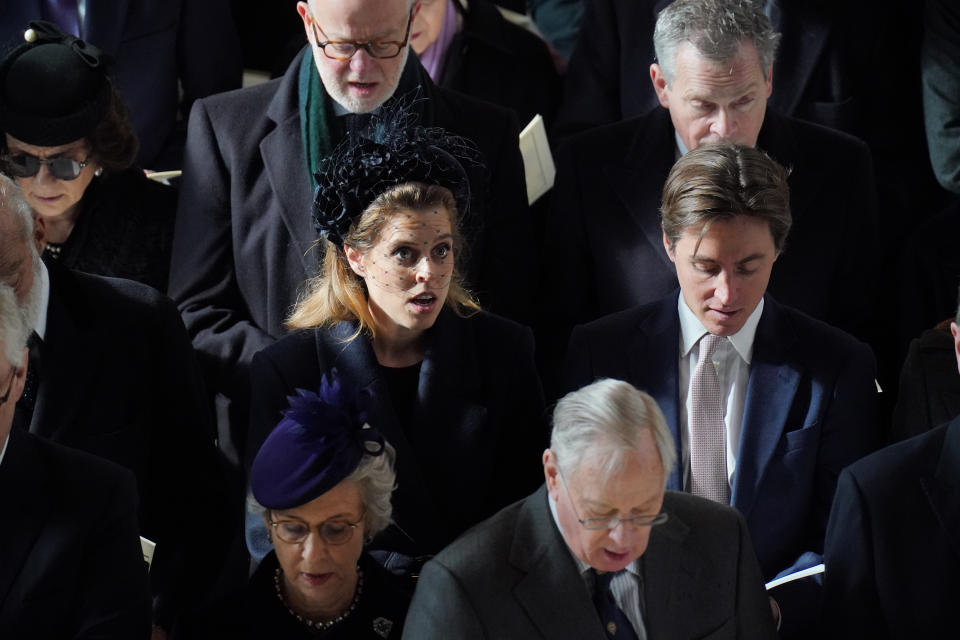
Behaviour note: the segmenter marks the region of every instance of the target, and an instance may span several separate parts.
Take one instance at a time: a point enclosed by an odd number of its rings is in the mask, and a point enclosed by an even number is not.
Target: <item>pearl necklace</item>
[[[357,608],[362,592],[364,578],[362,570],[357,565],[358,581],[353,600],[347,610],[335,618],[329,621],[314,621],[297,614],[289,605],[284,598],[282,592],[280,579],[283,574],[281,567],[276,568],[274,578],[276,593],[279,600],[285,606],[289,613],[308,628],[323,631],[341,622],[345,619]]]

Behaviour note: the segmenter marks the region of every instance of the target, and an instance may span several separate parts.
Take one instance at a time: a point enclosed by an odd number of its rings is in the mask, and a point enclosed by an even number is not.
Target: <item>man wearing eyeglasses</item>
[[[470,212],[462,212],[470,252],[463,269],[467,282],[486,309],[523,321],[529,318],[536,267],[532,224],[528,209],[516,118],[507,110],[435,86],[409,47],[410,24],[419,7],[413,0],[313,0],[297,3],[308,43],[281,78],[265,84],[195,102],[190,121],[179,210],[175,228],[169,294],[176,301],[199,354],[209,388],[217,394],[221,446],[239,462],[243,457],[247,416],[247,371],[252,355],[286,333],[284,321],[308,278],[316,276],[321,249],[310,215],[315,185],[313,174],[335,146],[349,134],[364,128],[364,115],[375,111],[393,97],[409,104],[422,126],[438,126],[477,143],[485,166],[468,166],[472,194]]]
[[[733,509],[700,498],[663,490],[675,463],[674,444],[660,409],[651,397],[622,381],[603,379],[565,396],[555,407],[550,447],[542,456],[546,486],[474,528],[424,566],[402,636],[414,640],[437,638],[575,638],[579,640],[669,638],[715,637],[754,639],[777,637],[744,521]]]

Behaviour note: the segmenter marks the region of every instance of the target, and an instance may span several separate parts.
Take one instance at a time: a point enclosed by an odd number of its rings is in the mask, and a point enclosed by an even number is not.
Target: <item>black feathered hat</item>
[[[451,134],[442,128],[421,126],[416,123],[417,116],[402,99],[372,117],[366,129],[358,135],[349,136],[326,158],[321,161],[319,171],[315,175],[317,183],[313,208],[313,221],[319,235],[338,245],[342,245],[351,225],[378,196],[391,187],[405,182],[418,182],[443,186],[452,191],[461,219],[468,214],[470,199],[470,180],[463,163],[480,166],[480,153],[471,141]]]

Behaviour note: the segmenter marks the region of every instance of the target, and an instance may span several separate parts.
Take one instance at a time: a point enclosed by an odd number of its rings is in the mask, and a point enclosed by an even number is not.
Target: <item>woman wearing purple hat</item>
[[[396,449],[398,489],[394,496],[394,524],[373,541],[373,548],[417,556],[434,554],[468,528],[535,489],[543,481],[539,461],[547,441],[542,392],[534,363],[532,332],[513,322],[479,310],[458,274],[457,265],[465,250],[460,233],[461,221],[468,225],[469,182],[461,162],[475,162],[472,145],[441,130],[418,128],[401,112],[376,116],[365,136],[351,136],[320,168],[313,215],[326,250],[320,273],[294,309],[287,325],[296,330],[256,355],[251,366],[252,398],[248,452],[255,452],[276,422],[284,398],[296,388],[311,388],[335,366],[343,379],[358,387],[371,387],[374,400],[371,411],[382,434]],[[256,556],[256,540],[248,535],[250,550]]]
[[[172,187],[150,181],[133,164],[139,145],[123,102],[108,75],[109,58],[96,47],[66,33],[50,22],[32,22],[25,35],[27,42],[11,51],[0,65],[0,169],[17,182],[43,227],[46,241],[44,259],[58,259],[66,266],[87,272],[136,280],[166,291],[177,193]]]
[[[364,543],[387,526],[391,518],[391,495],[394,485],[394,450],[366,420],[367,391],[350,388],[335,374],[322,380],[318,393],[297,389],[280,421],[259,450],[251,468],[249,508],[265,522],[273,548],[256,569],[245,590],[197,616],[184,617],[176,634],[177,638],[250,638],[352,640],[399,638],[414,585],[411,580],[390,574],[364,552]]]

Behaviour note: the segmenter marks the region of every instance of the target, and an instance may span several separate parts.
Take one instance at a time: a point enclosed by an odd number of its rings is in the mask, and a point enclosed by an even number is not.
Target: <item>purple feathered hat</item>
[[[250,483],[254,498],[267,509],[288,509],[305,504],[333,488],[356,469],[364,455],[378,456],[384,452],[385,441],[381,434],[367,423],[367,411],[372,395],[368,388],[354,389],[343,383],[334,370],[330,376],[324,375],[317,393],[301,389],[288,398],[290,407],[283,412],[283,417],[264,442],[256,456],[251,469]]]

